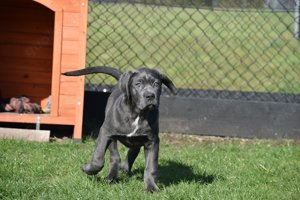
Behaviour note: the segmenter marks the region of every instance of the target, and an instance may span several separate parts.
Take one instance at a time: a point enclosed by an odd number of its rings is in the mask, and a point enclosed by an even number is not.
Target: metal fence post
[[[300,0],[296,0],[295,9],[295,21],[294,30],[294,34],[295,38],[300,39],[300,33],[299,31],[300,21],[299,17],[300,19]]]

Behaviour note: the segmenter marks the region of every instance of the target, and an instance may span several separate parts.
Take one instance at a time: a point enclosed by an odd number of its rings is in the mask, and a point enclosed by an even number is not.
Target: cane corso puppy
[[[119,71],[109,67],[94,67],[65,73],[63,75],[74,76],[95,73],[103,73],[111,75],[119,80],[118,87],[114,89],[108,100],[105,113],[105,119],[98,136],[97,141],[96,148],[92,158],[91,162],[82,166],[82,170],[89,175],[95,175],[104,167],[104,156],[107,149],[110,151],[110,168],[108,180],[112,182],[117,180],[119,168],[130,173],[134,162],[139,153],[142,146],[144,147],[145,159],[144,181],[145,185],[145,190],[149,192],[160,191],[155,182],[157,174],[159,145],[159,106],[162,84],[168,87],[174,94],[176,89],[171,80],[165,75],[155,69],[143,68],[132,70],[122,74]],[[127,155],[124,161],[120,165],[120,156],[117,147],[117,140],[129,148]]]

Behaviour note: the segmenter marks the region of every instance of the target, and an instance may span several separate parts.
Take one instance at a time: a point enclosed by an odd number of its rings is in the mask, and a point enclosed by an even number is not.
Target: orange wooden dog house
[[[26,114],[8,113],[4,112],[0,113],[0,122],[35,123],[39,120],[41,124],[49,124],[74,125],[73,139],[81,140],[83,109],[84,83],[84,77],[65,77],[61,75],[62,72],[79,69],[85,67],[86,40],[88,0],[10,0],[0,2],[0,94],[2,98],[17,97],[21,95],[25,95],[30,98],[32,102],[43,103],[41,102],[51,96],[51,109],[49,114]]]

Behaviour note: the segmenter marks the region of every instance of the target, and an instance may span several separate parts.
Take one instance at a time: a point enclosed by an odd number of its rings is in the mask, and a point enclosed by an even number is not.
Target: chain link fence
[[[89,10],[87,44],[87,67],[103,65],[110,66],[125,71],[129,69],[145,66],[162,70],[171,78],[179,89],[178,95],[189,97],[206,97],[274,101],[300,103],[300,50],[299,27],[299,0],[144,0],[91,0],[89,4]],[[117,83],[110,77],[98,74],[86,76],[86,90],[108,90]]]

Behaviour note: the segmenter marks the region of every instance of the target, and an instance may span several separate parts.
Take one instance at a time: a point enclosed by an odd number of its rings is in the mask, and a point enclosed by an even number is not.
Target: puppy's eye
[[[139,81],[135,83],[136,88],[137,87],[141,87],[141,81],[140,83]]]
[[[153,82],[153,86],[155,87],[159,87],[160,86],[159,82]]]

